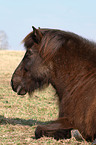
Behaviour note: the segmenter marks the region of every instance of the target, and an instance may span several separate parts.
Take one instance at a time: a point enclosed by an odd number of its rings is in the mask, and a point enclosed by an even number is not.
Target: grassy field
[[[31,99],[27,94],[23,97],[19,96],[14,92],[12,90],[10,84],[10,82],[12,74],[24,55],[24,52],[16,51],[2,51],[1,49],[0,54],[0,145],[30,145],[34,144],[39,145],[45,144],[43,145],[59,145],[63,144],[68,145],[80,145],[78,144],[84,145],[88,145],[91,143],[83,142],[79,142],[77,141],[73,138],[65,140],[61,140],[57,141],[53,138],[43,137],[37,140],[35,138],[34,133],[35,129],[38,124],[44,124],[49,121],[52,120],[56,119],[58,116],[58,107],[55,95],[55,90],[50,86],[46,89],[40,92],[36,91],[32,96]]]

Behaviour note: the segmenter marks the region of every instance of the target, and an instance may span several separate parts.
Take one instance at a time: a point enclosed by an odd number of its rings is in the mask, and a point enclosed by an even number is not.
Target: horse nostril
[[[13,86],[13,81],[12,78],[10,84],[13,90],[14,91],[15,91],[14,84]]]
[[[28,69],[24,68],[25,72],[28,72]]]
[[[12,78],[10,84],[13,89],[13,83]]]
[[[25,72],[28,72],[28,69],[26,65],[24,68]]]
[[[16,87],[14,85],[13,80],[12,78],[10,84],[14,92],[15,91],[16,93]]]

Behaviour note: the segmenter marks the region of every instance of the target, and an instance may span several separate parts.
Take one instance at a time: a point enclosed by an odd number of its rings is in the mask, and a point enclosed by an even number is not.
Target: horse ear
[[[32,25],[33,31],[33,40],[37,43],[39,43],[40,42],[42,38],[42,33],[38,30],[40,29],[37,29],[33,26]]]

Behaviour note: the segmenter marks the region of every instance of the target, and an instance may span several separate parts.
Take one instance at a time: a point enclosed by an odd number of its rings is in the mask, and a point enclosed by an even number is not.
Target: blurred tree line
[[[8,39],[6,33],[4,31],[0,31],[0,50],[4,50],[8,49],[9,45],[8,43]]]

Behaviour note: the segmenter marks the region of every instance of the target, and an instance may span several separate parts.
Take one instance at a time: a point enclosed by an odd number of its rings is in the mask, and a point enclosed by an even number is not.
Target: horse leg
[[[70,121],[69,122],[67,118],[63,117],[61,118],[57,119],[59,120],[53,121],[49,124],[47,125],[41,125],[37,126],[35,133],[35,135],[36,139],[37,139],[43,136],[52,137],[53,137],[58,140],[58,139],[71,138],[71,131],[73,128],[73,126],[71,122]]]

